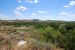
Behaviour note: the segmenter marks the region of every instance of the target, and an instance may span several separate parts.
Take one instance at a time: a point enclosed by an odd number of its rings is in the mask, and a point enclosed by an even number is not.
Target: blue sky
[[[6,20],[9,19],[7,20],[11,19],[9,20],[16,19],[34,19],[49,20],[56,20],[71,21],[75,21],[75,0],[0,0],[0,19]]]

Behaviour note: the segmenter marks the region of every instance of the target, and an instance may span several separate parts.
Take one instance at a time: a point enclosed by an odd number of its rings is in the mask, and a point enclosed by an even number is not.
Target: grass
[[[25,27],[25,26],[23,27],[22,25],[21,27],[14,27],[14,26],[11,26],[11,27],[10,26],[0,26],[0,50],[63,50],[59,48],[56,48],[56,46],[51,43],[47,43],[40,40],[39,40],[40,37],[39,37],[41,33],[46,30],[42,30],[42,29],[36,29],[33,26]],[[18,45],[17,44],[19,40],[24,40],[27,41],[27,46],[18,47]],[[23,34],[21,34],[22,32]],[[48,29],[48,28],[47,28]],[[55,49],[54,49],[55,48]]]

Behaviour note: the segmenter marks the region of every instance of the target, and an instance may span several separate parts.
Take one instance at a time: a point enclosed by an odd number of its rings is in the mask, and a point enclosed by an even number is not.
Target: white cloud
[[[60,18],[63,20],[71,21],[75,21],[75,14],[66,12],[61,12],[60,14]]]
[[[16,0],[19,2],[17,3],[25,2],[32,3],[33,4],[41,2],[38,0]]]
[[[30,0],[24,0],[27,2],[32,3],[34,1]]]
[[[15,9],[19,11],[23,11],[27,10],[27,8],[23,6],[20,6]]]
[[[64,6],[66,8],[73,6],[75,6],[75,1],[70,1],[70,3],[69,4]]]
[[[64,11],[63,11],[59,14],[62,15],[68,15],[70,14]]]
[[[20,7],[16,7],[14,11],[15,14],[17,19],[21,19],[25,17],[22,12],[27,10],[27,8],[23,6],[18,6]]]
[[[39,3],[41,1],[37,0],[24,0],[25,2],[34,3]]]
[[[47,13],[47,11],[39,11],[37,12],[42,14],[44,13]]]
[[[17,1],[20,3],[23,1],[19,0]]]
[[[75,5],[75,1],[72,1],[68,4],[74,6]]]
[[[36,13],[32,13],[33,17],[34,16],[38,15]]]
[[[71,7],[68,5],[63,6],[66,8]]]
[[[74,17],[75,17],[75,14],[71,13],[73,12],[67,12],[63,11],[60,13],[58,14],[62,16]]]
[[[12,20],[14,18],[11,17],[10,19],[10,17],[3,14],[0,14],[0,20]]]
[[[24,15],[20,12],[16,10],[14,10],[14,14],[15,12],[16,16],[19,16],[24,17]]]
[[[34,3],[38,3],[39,1],[38,0],[34,0]]]

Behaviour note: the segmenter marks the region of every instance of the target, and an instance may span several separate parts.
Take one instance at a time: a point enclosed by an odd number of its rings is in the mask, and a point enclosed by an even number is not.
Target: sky
[[[48,20],[55,20],[70,21],[75,21],[75,0],[0,0],[0,19],[3,20],[13,20],[18,19],[22,20],[27,19],[31,19],[29,20],[33,19]]]

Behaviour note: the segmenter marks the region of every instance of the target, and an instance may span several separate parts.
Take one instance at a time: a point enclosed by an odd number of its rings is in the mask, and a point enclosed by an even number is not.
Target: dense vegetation
[[[35,28],[37,30],[38,34],[35,38],[35,35],[31,37],[33,38],[44,43],[51,43],[55,45],[56,47],[63,48],[66,50],[75,50],[75,22],[18,22],[10,23],[6,22],[8,23],[3,23],[3,25],[12,25],[16,27],[24,26],[28,27],[31,26]],[[1,38],[0,40],[2,40]],[[2,25],[2,24],[1,23],[1,25]]]

